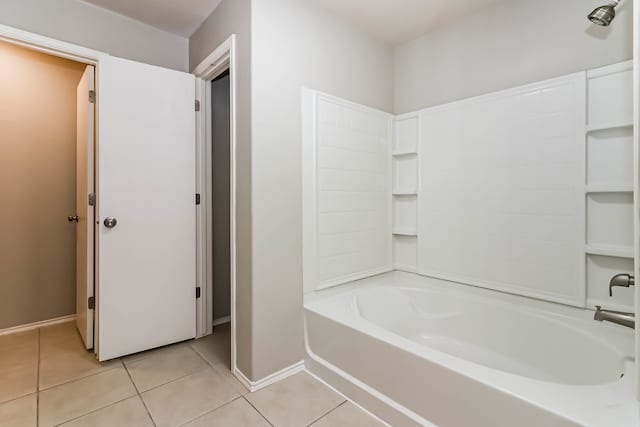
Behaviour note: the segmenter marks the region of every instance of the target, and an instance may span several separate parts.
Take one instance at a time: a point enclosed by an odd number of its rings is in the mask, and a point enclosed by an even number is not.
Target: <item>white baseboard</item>
[[[24,332],[36,329],[43,327],[74,321],[76,317],[76,314],[56,318],[32,323],[23,325],[16,326],[0,330],[0,336],[4,335]]]
[[[274,383],[282,380],[297,373],[304,371],[305,369],[304,361],[300,361],[292,365],[270,375],[257,381],[251,381],[236,367],[234,374],[245,387],[251,392],[257,391]]]
[[[230,323],[230,316],[226,316],[216,319],[214,319],[212,324],[214,325],[212,326],[218,326],[223,324]]]

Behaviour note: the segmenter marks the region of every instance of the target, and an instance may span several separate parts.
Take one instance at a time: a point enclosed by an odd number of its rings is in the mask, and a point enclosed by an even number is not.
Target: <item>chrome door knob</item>
[[[79,222],[79,216],[77,215],[73,216],[68,216],[68,222],[77,222],[75,223]]]
[[[117,224],[117,219],[113,217],[107,217],[104,221],[104,225],[108,228],[114,228]]]

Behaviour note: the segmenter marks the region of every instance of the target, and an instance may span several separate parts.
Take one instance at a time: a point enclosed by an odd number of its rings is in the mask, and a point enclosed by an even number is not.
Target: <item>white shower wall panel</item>
[[[422,274],[575,305],[584,305],[585,293],[584,225],[585,127],[586,83],[585,72],[420,111],[421,128],[419,168],[420,178],[418,233],[418,270]]]
[[[304,91],[306,120],[304,148],[305,162],[304,181],[305,201],[304,213],[305,241],[305,291],[334,285],[363,276],[390,269],[391,261],[391,211],[390,207],[391,189],[391,115],[313,91]]]

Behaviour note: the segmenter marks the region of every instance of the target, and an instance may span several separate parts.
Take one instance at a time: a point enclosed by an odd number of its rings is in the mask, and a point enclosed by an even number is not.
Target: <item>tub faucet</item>
[[[631,328],[635,329],[635,314],[617,311],[602,310],[601,306],[596,306],[596,311],[594,317],[595,321],[607,321]],[[629,274],[618,274],[611,279],[609,286],[609,295],[612,296],[614,287],[629,287],[635,285],[635,277]]]
[[[635,329],[635,314],[633,313],[620,312],[618,311],[602,310],[601,306],[596,306],[596,311],[594,317],[595,320],[600,322],[605,321],[611,322],[616,324]]]

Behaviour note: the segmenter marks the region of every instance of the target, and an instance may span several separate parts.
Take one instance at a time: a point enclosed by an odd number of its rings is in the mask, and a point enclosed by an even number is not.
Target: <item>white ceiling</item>
[[[344,17],[355,25],[383,42],[394,45],[413,39],[448,21],[501,0],[311,0],[323,8]],[[222,0],[82,0],[84,1],[132,18],[169,32],[185,37],[190,37]]]
[[[480,9],[485,6],[503,0],[313,0],[329,10],[345,17],[355,25],[382,41],[394,45],[408,41],[418,37],[448,21]]]
[[[84,1],[145,23],[160,29],[185,37],[191,36],[202,23],[219,4],[222,0],[82,0]]]

